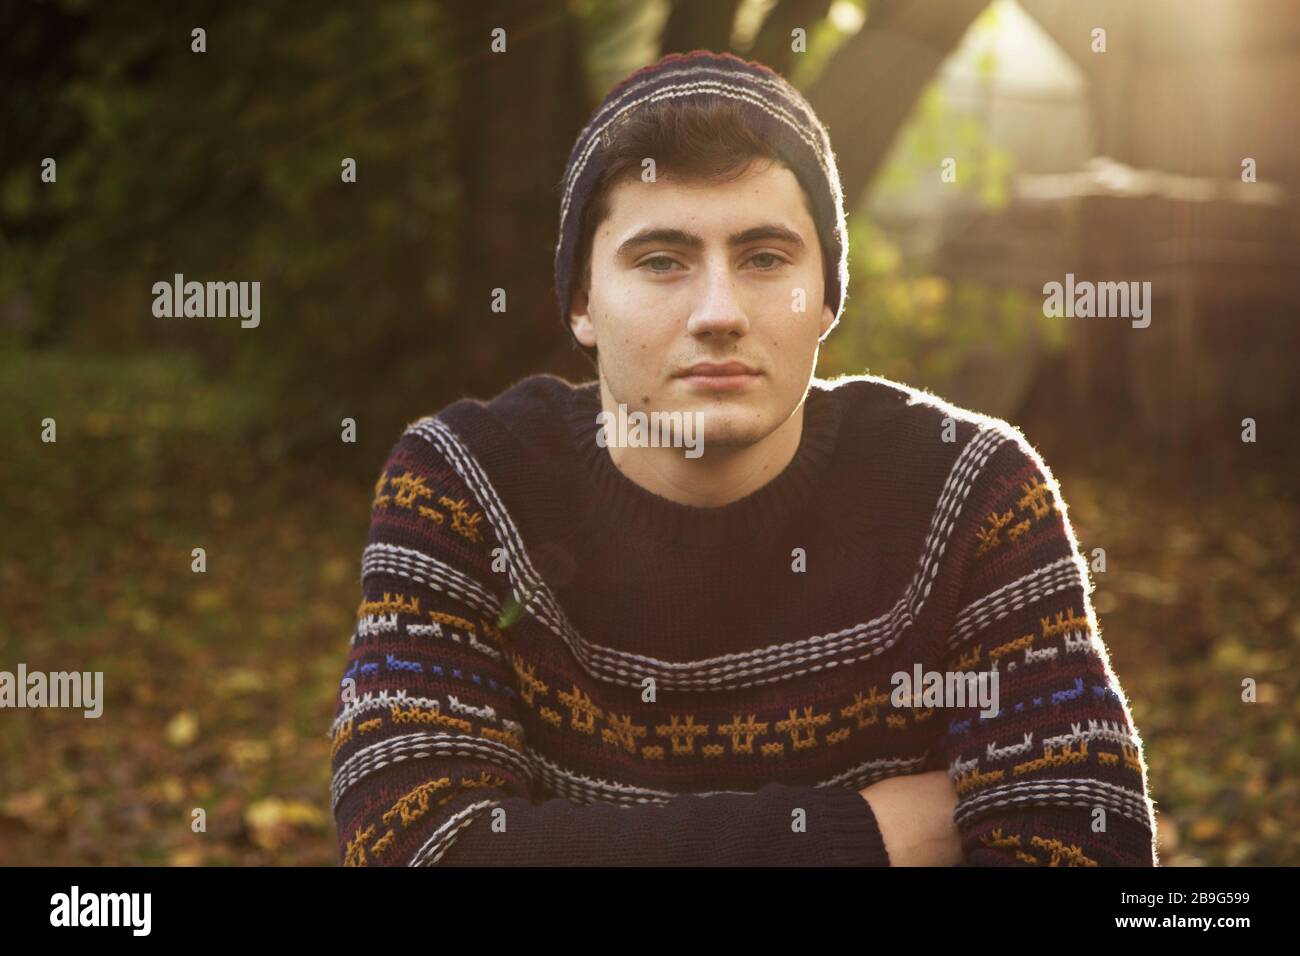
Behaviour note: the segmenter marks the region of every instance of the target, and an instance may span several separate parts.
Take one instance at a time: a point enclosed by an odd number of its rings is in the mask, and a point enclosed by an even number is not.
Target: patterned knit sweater
[[[1097,628],[1087,571],[1054,478],[1038,454],[1013,427],[877,376],[812,382],[801,443],[788,467],[761,489],[725,507],[701,508],[673,503],[631,482],[597,443],[599,390],[543,375],[527,378],[489,402],[465,399],[406,427],[378,477],[361,568],[362,597],[332,728],[332,798],[341,858],[346,865],[889,865],[876,820],[859,790],[886,777],[946,768],[959,796],[955,817],[967,865],[1155,865],[1154,825],[1142,744]],[[997,672],[998,708],[931,698],[893,699],[895,673]]]

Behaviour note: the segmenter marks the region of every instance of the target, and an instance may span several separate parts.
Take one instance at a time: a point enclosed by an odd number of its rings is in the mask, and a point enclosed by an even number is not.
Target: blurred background
[[[401,0],[366,6],[269,0],[244,4],[46,1],[0,7],[0,670],[104,670],[104,716],[55,709],[0,711],[0,864],[337,864],[328,805],[328,724],[355,614],[373,480],[405,424],[465,395],[488,398],[530,372],[593,377],[561,328],[551,287],[560,177],[577,132],[613,82],[664,53],[710,47],[761,60],[790,77],[829,126],[847,195],[852,276],[844,319],[824,347],[817,374],[879,373],[1020,425],[1056,473],[1085,553],[1106,552],[1093,602],[1146,749],[1165,865],[1268,865],[1300,862],[1300,594],[1296,407],[1300,334],[1300,5],[1288,0],[694,0]],[[261,321],[154,318],[151,285],[180,271],[189,279],[261,280]],[[1043,317],[1043,283],[1076,279],[1152,282],[1152,321]],[[207,548],[207,574],[191,574],[191,548]],[[508,313],[490,311],[493,288],[508,289]],[[340,442],[341,419],[356,420],[357,443]],[[58,443],[40,441],[44,418],[57,420]],[[356,183],[340,183],[341,161],[356,159]],[[957,159],[957,183],[940,180],[943,159]],[[489,51],[496,27],[507,31],[507,53]],[[192,809],[206,810],[206,832],[191,831]],[[41,181],[44,158],[56,159],[57,181]],[[1257,682],[1256,703],[1241,701],[1244,678]],[[806,30],[806,52],[791,51],[793,29]],[[191,52],[196,27],[206,30],[206,53]]]

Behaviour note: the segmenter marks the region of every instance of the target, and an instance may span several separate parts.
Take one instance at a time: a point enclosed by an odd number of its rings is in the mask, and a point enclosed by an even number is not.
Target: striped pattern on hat
[[[698,50],[684,54],[671,54],[629,75],[610,91],[580,133],[569,156],[562,183],[559,234],[555,255],[555,286],[561,319],[569,329],[568,308],[577,262],[582,213],[603,170],[601,145],[609,145],[618,124],[641,106],[668,99],[719,97],[735,101],[755,134],[770,145],[810,191],[810,201],[820,221],[835,223],[830,248],[823,248],[827,263],[826,301],[839,321],[848,280],[846,227],[842,188],[828,133],[804,97],[789,82],[767,66],[726,53]]]

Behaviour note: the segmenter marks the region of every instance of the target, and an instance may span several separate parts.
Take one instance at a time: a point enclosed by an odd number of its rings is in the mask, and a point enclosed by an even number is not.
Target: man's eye
[[[668,264],[669,268],[651,268],[647,271],[658,273],[662,273],[672,271],[671,266],[675,264],[674,260],[666,256],[656,256],[646,259],[641,263],[641,267],[645,267],[655,262],[659,262]]]
[[[751,257],[749,261],[754,262],[760,259],[771,260],[771,265],[758,265],[759,271],[770,271],[785,263],[785,261],[782,257],[770,252],[760,252]]]

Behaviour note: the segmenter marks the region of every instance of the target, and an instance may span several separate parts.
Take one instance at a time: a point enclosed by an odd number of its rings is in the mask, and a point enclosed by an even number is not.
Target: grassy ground
[[[1291,476],[1248,473],[1230,482],[1182,480],[1140,461],[1140,454],[1111,451],[1084,472],[1056,469],[1083,552],[1104,546],[1108,569],[1095,575],[1094,601],[1113,665],[1130,700],[1134,720],[1144,740],[1157,812],[1162,863],[1170,865],[1294,865],[1300,861],[1300,674],[1300,571],[1294,545],[1300,538],[1300,499]],[[1255,703],[1243,702],[1243,679],[1255,681]]]
[[[328,470],[283,460],[272,445],[247,443],[242,428],[265,406],[254,393],[203,383],[193,365],[174,357],[90,358],[59,354],[0,358],[0,483],[5,545],[0,555],[0,669],[105,671],[104,717],[92,721],[66,709],[0,712],[0,864],[335,864],[337,859],[328,807],[328,723],[358,596],[358,562],[366,531],[371,480],[339,476],[376,473],[381,460]],[[1158,473],[1136,471],[1131,457],[1094,461],[1087,472],[1056,468],[1084,549],[1105,546],[1108,564],[1094,595],[1111,654],[1147,746],[1164,862],[1175,865],[1295,863],[1300,860],[1300,698],[1297,694],[1297,504],[1266,474],[1223,488],[1183,491]],[[38,442],[39,421],[57,420],[58,444]],[[1258,703],[1240,701],[1242,677],[1258,682]],[[194,547],[206,548],[207,573],[190,571]],[[204,810],[206,832],[192,830],[195,809]]]
[[[57,355],[6,366],[0,483],[6,499],[1,658],[7,670],[24,660],[31,670],[104,670],[104,716],[92,721],[66,710],[6,711],[0,718],[0,861],[7,863],[247,863],[332,864],[337,861],[327,809],[328,747],[325,735],[358,596],[357,567],[368,521],[366,487],[277,459],[274,447],[245,447],[238,435],[257,397],[198,384],[193,366],[172,359],[90,360]],[[33,441],[38,422],[48,415],[58,422],[57,446]],[[191,572],[191,548],[206,548],[207,573]],[[206,833],[191,830],[195,807],[206,813]]]

